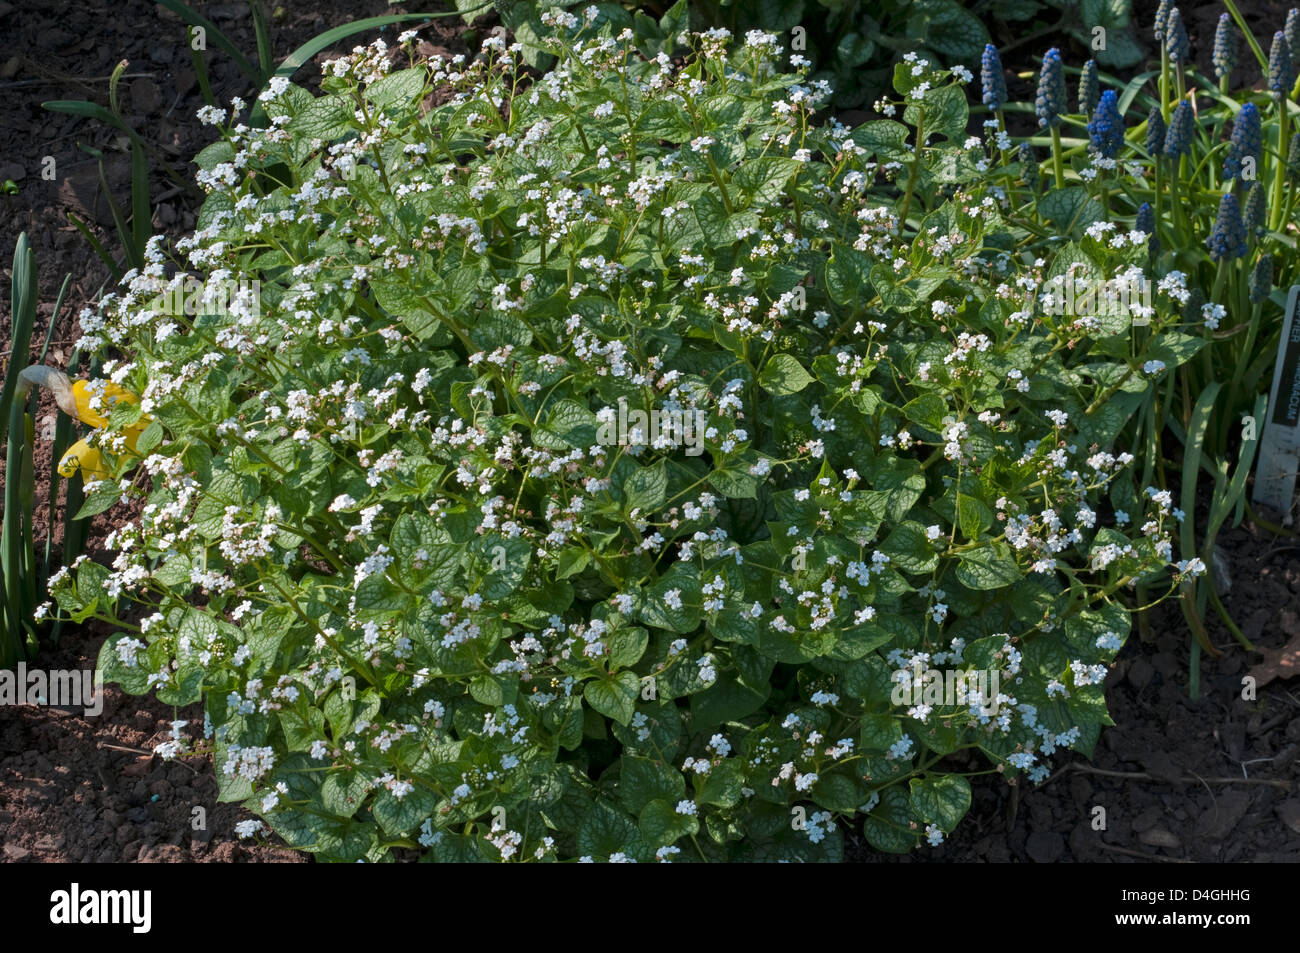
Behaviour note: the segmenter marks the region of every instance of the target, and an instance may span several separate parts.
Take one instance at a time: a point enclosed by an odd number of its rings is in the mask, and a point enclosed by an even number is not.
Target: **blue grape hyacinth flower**
[[[1267,213],[1265,187],[1257,181],[1250,188],[1247,194],[1243,215],[1244,225],[1247,231],[1247,235],[1258,235],[1263,227]]]
[[[982,99],[983,104],[993,111],[1000,109],[1008,100],[1008,93],[1000,57],[995,46],[988,44],[984,50],[981,65]]]
[[[1160,44],[1162,49],[1166,33],[1166,24],[1172,5],[1169,0],[1161,0],[1158,7],[1153,28],[1154,39]]]
[[[1216,29],[1212,57],[1212,61],[1216,77],[1222,79],[1228,77],[1236,66],[1237,38],[1236,33],[1229,14],[1223,12],[1220,16]]]
[[[1165,42],[1168,49],[1171,62],[1178,63],[1187,63],[1190,53],[1190,48],[1185,26],[1182,19],[1180,10],[1176,7],[1171,7],[1165,26]]]
[[[1146,140],[1146,148],[1153,160],[1158,160],[1163,153],[1167,129],[1159,106],[1153,106],[1150,110],[1148,116]]]
[[[1170,120],[1164,143],[1164,150],[1165,156],[1172,159],[1188,153],[1190,149],[1193,120],[1191,106],[1188,100],[1184,99],[1179,102]]]
[[[1291,74],[1294,79],[1300,70],[1300,8],[1291,8],[1288,13],[1283,32],[1288,44],[1291,62]]]
[[[1036,189],[1039,182],[1039,175],[1038,162],[1031,144],[1027,141],[1022,141],[1019,146],[1018,157],[1021,168],[1021,176],[1025,183],[1032,189]]]
[[[1156,229],[1154,211],[1149,203],[1144,202],[1139,206],[1135,219],[1135,229],[1145,233],[1149,236],[1148,243],[1149,254],[1153,256],[1158,254],[1160,245],[1156,233]]]
[[[1100,96],[1100,88],[1097,65],[1095,61],[1090,59],[1082,69],[1078,89],[1078,98],[1080,111],[1086,116],[1091,116],[1097,108]]]
[[[1257,108],[1253,103],[1246,102],[1235,118],[1229,147],[1224,164],[1224,179],[1231,179],[1243,177],[1243,169],[1246,173],[1245,178],[1254,179],[1258,174],[1258,166],[1262,144],[1262,131],[1261,118]]]
[[[1239,203],[1233,192],[1227,192],[1221,199],[1216,219],[1207,243],[1211,259],[1215,261],[1245,256],[1247,250],[1246,233]]]
[[[1289,44],[1285,35],[1281,30],[1274,34],[1269,58],[1265,84],[1272,94],[1275,101],[1281,102],[1287,98],[1294,81],[1292,73],[1292,56]]]
[[[1117,94],[1111,89],[1102,93],[1092,120],[1087,125],[1091,147],[1100,157],[1114,160],[1124,142],[1124,129],[1123,120],[1118,108]]]
[[[1273,282],[1273,259],[1271,255],[1262,255],[1256,263],[1249,276],[1247,285],[1250,303],[1258,304],[1267,299],[1272,290]]]
[[[1067,108],[1067,93],[1063,67],[1059,49],[1054,47],[1047,52],[1043,59],[1035,105],[1035,110],[1041,127],[1055,127],[1061,123],[1061,115]]]

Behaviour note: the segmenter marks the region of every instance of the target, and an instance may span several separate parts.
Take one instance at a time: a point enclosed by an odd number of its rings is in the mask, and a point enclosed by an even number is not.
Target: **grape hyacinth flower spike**
[[[1217,261],[1241,257],[1247,253],[1247,245],[1244,225],[1238,200],[1232,192],[1226,192],[1221,199],[1216,219],[1208,241],[1208,246],[1211,259]]]
[[[1150,110],[1148,116],[1146,139],[1146,148],[1153,160],[1159,160],[1162,156],[1167,132],[1167,128],[1159,107],[1154,105]]]
[[[1274,35],[1269,57],[1266,79],[1266,85],[1276,102],[1281,102],[1287,99],[1293,82],[1291,55],[1290,46],[1283,31],[1277,31]]]
[[[1059,48],[1052,47],[1046,54],[1043,59],[1035,105],[1040,127],[1047,127],[1051,129],[1054,179],[1057,188],[1063,188],[1065,183],[1060,131],[1062,116],[1067,107],[1067,93],[1063,68]]]
[[[1180,100],[1169,123],[1164,144],[1164,153],[1167,158],[1173,159],[1186,154],[1190,151],[1193,117],[1190,103],[1186,99]]]
[[[1098,156],[1108,159],[1115,159],[1124,141],[1124,130],[1123,121],[1118,108],[1117,94],[1112,90],[1106,90],[1101,96],[1092,120],[1087,125],[1091,147]]]
[[[1156,231],[1154,211],[1149,203],[1144,202],[1138,208],[1135,220],[1135,229],[1145,233],[1149,236],[1148,243],[1149,254],[1153,257],[1158,256],[1160,246]]]
[[[1229,14],[1223,12],[1220,16],[1216,29],[1212,57],[1212,61],[1216,77],[1225,82],[1229,77],[1236,64],[1237,42],[1237,36]]]
[[[1163,50],[1166,31],[1166,24],[1172,5],[1169,0],[1161,0],[1158,7],[1153,28],[1154,38]]]
[[[1055,127],[1060,124],[1062,114],[1066,108],[1066,88],[1063,67],[1059,49],[1054,47],[1049,50],[1043,59],[1035,105],[1040,127]]]
[[[1098,76],[1096,60],[1089,60],[1082,69],[1078,90],[1078,98],[1080,111],[1086,116],[1090,116],[1096,111],[1100,95],[1100,86]]]
[[[982,55],[981,68],[982,103],[992,111],[997,112],[1009,99],[1003,69],[999,55],[995,46],[987,44]]]
[[[1027,141],[1022,141],[1019,147],[1018,158],[1021,169],[1021,177],[1027,186],[1032,190],[1037,190],[1039,182],[1038,161],[1034,154],[1033,146]]]
[[[1291,75],[1294,81],[1300,69],[1300,8],[1293,8],[1289,10],[1286,20],[1283,33],[1288,45],[1291,63]]]
[[[1256,178],[1262,143],[1262,128],[1260,115],[1256,106],[1250,102],[1246,102],[1235,118],[1229,147],[1224,164],[1224,179],[1242,178],[1248,180]]]
[[[1175,6],[1170,9],[1165,26],[1165,41],[1171,62],[1184,65],[1188,61],[1190,51],[1188,38],[1180,10]]]
[[[1271,255],[1261,255],[1249,275],[1247,284],[1249,299],[1252,304],[1259,304],[1266,300],[1271,292],[1273,281],[1273,259]]]
[[[1247,194],[1243,215],[1244,224],[1248,237],[1257,236],[1265,223],[1267,211],[1265,189],[1261,182],[1256,181],[1250,188]]]

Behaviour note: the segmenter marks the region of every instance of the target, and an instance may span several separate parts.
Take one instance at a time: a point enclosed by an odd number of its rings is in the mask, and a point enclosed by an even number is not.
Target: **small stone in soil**
[[[1219,840],[1232,832],[1250,805],[1251,796],[1241,791],[1227,791],[1218,795],[1215,802],[1200,814],[1196,827],[1198,835],[1208,840]]]
[[[1300,834],[1300,799],[1290,799],[1279,804],[1275,807],[1275,812],[1284,825],[1294,832]]]
[[[1181,840],[1171,832],[1162,827],[1155,827],[1140,833],[1138,839],[1144,844],[1151,846],[1175,849],[1181,846]]]

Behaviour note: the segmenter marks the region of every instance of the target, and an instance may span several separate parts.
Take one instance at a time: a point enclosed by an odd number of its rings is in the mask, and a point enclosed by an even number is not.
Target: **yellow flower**
[[[88,482],[95,480],[111,478],[112,474],[109,470],[99,449],[88,445],[86,440],[82,439],[73,444],[62,456],[58,465],[58,471],[64,478],[71,478],[77,470],[81,470],[83,481]]]
[[[113,404],[120,400],[129,403],[138,403],[138,396],[110,381],[103,381],[101,386],[95,388],[90,381],[79,379],[71,382],[71,389],[76,409],[76,415],[85,423],[98,429],[104,427],[108,421],[108,416],[91,406],[97,397],[99,406],[105,410],[111,411]]]
[[[25,401],[33,386],[48,387],[63,412],[98,430],[106,429],[113,408],[119,401],[131,404],[139,403],[139,397],[130,391],[110,381],[69,380],[62,371],[41,364],[25,368],[19,375],[15,399]],[[58,472],[68,478],[79,469],[86,480],[110,478],[112,474],[101,451],[80,439],[60,458]],[[144,415],[121,432],[122,441],[111,443],[113,453],[123,455],[134,453],[140,434],[153,422],[151,417]]]
[[[103,429],[108,423],[108,413],[116,402],[136,403],[140,400],[135,394],[109,381],[103,381],[101,387],[92,387],[89,381],[79,379],[71,383],[71,390],[78,419],[97,429]],[[143,415],[137,422],[127,427],[124,433],[127,449],[134,451],[139,436],[151,421]],[[92,406],[92,402],[98,405],[99,409]]]

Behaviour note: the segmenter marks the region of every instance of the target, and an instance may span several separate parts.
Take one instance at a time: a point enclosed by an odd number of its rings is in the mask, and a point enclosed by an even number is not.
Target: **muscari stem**
[[[1051,130],[1053,163],[1054,175],[1057,188],[1064,188],[1065,183],[1061,141],[1059,127],[1053,126]]]
[[[1289,100],[1284,100],[1280,105],[1280,115],[1278,121],[1278,151],[1275,165],[1271,204],[1270,228],[1275,231],[1280,229],[1286,209],[1284,203],[1284,189],[1286,174],[1286,158],[1288,153],[1290,136],[1290,122],[1288,114]]]

